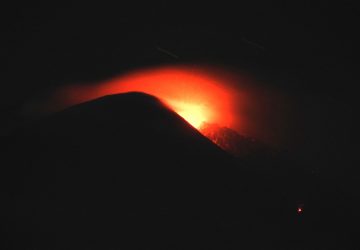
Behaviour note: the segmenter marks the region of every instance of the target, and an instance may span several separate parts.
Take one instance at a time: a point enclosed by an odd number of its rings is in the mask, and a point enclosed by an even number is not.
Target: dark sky
[[[17,119],[17,113],[23,102],[49,88],[75,82],[89,82],[99,80],[144,66],[172,63],[214,63],[249,72],[271,87],[278,88],[289,94],[294,100],[294,114],[302,113],[306,115],[294,115],[294,121],[299,123],[302,132],[293,135],[302,141],[303,147],[315,144],[313,154],[319,154],[315,149],[319,145],[330,149],[321,151],[325,158],[351,142],[353,124],[352,120],[355,112],[358,59],[357,55],[358,9],[353,1],[285,1],[281,2],[265,1],[238,1],[237,5],[228,5],[224,3],[186,5],[181,2],[164,1],[159,3],[136,3],[128,4],[121,1],[118,5],[108,5],[100,3],[72,4],[55,4],[51,2],[44,5],[37,5],[31,2],[25,5],[7,4],[1,8],[1,42],[0,51],[2,63],[1,74],[0,108],[8,127]],[[164,50],[176,55],[176,57],[165,54]],[[308,139],[318,136],[316,140]]]
[[[48,84],[59,84],[70,81],[102,78],[126,69],[146,65],[173,62],[177,60],[157,50],[158,46],[179,56],[179,62],[199,61],[228,64],[250,69],[275,78],[281,84],[277,77],[294,78],[291,84],[286,80],[289,89],[298,88],[315,91],[343,91],[356,68],[355,51],[357,44],[357,11],[354,1],[342,1],[338,3],[306,1],[286,3],[275,3],[271,1],[240,1],[238,5],[213,4],[193,5],[176,4],[164,1],[161,3],[142,3],[110,5],[100,4],[57,4],[36,5],[32,3],[3,7],[1,13],[2,38],[1,55],[4,64],[3,83],[7,83],[6,90],[14,91],[21,97],[25,91],[29,94]],[[334,77],[338,80],[348,80],[339,86]],[[5,99],[14,98],[6,91]]]

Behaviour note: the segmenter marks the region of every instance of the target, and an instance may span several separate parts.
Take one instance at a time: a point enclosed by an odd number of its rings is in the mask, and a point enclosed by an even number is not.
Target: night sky
[[[344,1],[340,4],[321,2],[297,2],[284,4],[262,1],[240,2],[238,6],[221,4],[191,5],[169,3],[165,2],[158,4],[127,4],[111,5],[99,4],[75,5],[59,5],[51,4],[43,5],[27,4],[2,7],[1,19],[2,35],[1,57],[5,64],[2,68],[6,91],[0,91],[8,98],[0,98],[6,103],[15,102],[14,95],[20,99],[49,85],[57,85],[75,81],[92,81],[118,74],[131,68],[164,63],[185,62],[201,62],[231,65],[238,69],[245,69],[267,79],[269,84],[275,84],[291,91],[303,91],[330,96],[335,94],[343,96],[353,83],[356,68],[355,57],[357,29],[357,9],[352,1]],[[169,51],[178,57],[168,56],[163,50]]]

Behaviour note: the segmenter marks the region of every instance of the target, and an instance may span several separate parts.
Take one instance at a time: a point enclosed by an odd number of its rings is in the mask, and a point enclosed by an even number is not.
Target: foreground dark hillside
[[[289,159],[264,159],[253,164],[247,160],[235,159],[210,141],[154,97],[139,93],[129,93],[105,97],[75,106],[32,123],[16,131],[12,136],[7,138],[6,156],[1,171],[1,193],[4,203],[1,209],[1,218],[4,235],[3,249],[242,249],[355,249],[356,230],[351,228],[357,221],[355,196],[329,179],[303,171]],[[297,207],[303,207],[304,213],[297,213]]]

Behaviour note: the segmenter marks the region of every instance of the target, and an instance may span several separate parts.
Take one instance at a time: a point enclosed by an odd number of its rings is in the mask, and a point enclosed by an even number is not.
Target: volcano
[[[10,164],[2,176],[6,176],[1,182],[6,185],[5,197],[10,197],[9,205],[2,208],[7,217],[3,225],[9,225],[11,244],[15,249],[31,248],[46,249],[58,248],[83,249],[110,249],[116,247],[131,249],[142,247],[172,244],[180,241],[183,246],[195,241],[199,243],[215,231],[206,218],[222,206],[221,197],[227,187],[226,177],[230,171],[231,157],[158,99],[146,94],[136,92],[107,96],[74,106],[28,124],[14,133],[12,146],[9,155]]]
[[[232,148],[223,143],[230,139],[237,148],[239,144],[248,153],[252,142],[229,130],[208,125],[208,130],[215,134],[209,135],[217,144],[202,134],[179,115],[155,97],[141,93],[126,93],[107,96],[77,105],[26,124],[11,135],[1,169],[1,195],[5,201],[0,209],[2,230],[7,239],[0,247],[4,249],[228,249],[290,249],[296,246],[313,244],[314,240],[305,233],[327,228],[338,216],[327,222],[333,211],[324,213],[320,204],[310,218],[318,218],[310,223],[305,223],[299,216],[305,216],[309,205],[304,201],[303,182],[311,179],[288,167],[287,163],[280,169],[289,171],[262,173],[245,165],[226,151]],[[276,170],[278,162],[265,161],[264,166]],[[297,212],[299,199],[304,209],[301,215]],[[306,249],[319,249],[323,243],[320,239],[315,246]],[[320,197],[327,197],[329,184]],[[303,243],[299,241],[299,235],[303,236]],[[333,201],[335,192],[330,192]],[[344,229],[339,226],[336,230]]]

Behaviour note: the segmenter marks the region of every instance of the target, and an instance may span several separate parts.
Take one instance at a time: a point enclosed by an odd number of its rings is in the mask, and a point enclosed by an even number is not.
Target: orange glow
[[[107,95],[136,91],[146,93],[155,96],[181,116],[198,130],[204,122],[230,128],[245,136],[256,138],[269,144],[275,143],[279,145],[285,137],[285,133],[291,136],[295,133],[289,130],[289,122],[285,115],[288,115],[290,99],[279,92],[268,87],[251,76],[236,69],[236,71],[230,71],[221,67],[205,65],[174,65],[134,70],[104,81],[89,83],[74,84],[60,87],[52,92],[53,94],[47,97],[41,97],[30,100],[24,106],[23,111],[25,115],[39,115],[61,110],[71,106]]]
[[[107,95],[135,91],[142,92],[153,95],[160,99],[193,126],[198,129],[203,122],[215,123],[221,126],[234,127],[234,115],[236,107],[234,103],[234,92],[229,85],[225,84],[224,79],[203,69],[176,66],[178,67],[166,67],[154,69],[140,70],[94,85],[87,86],[79,85],[66,87],[57,92],[56,100],[61,108]]]
[[[203,122],[207,122],[208,120],[208,116],[209,110],[205,109],[207,108],[200,104],[195,104],[180,102],[173,102],[171,103],[170,103],[176,112],[192,125],[194,127],[198,129],[200,128]]]

